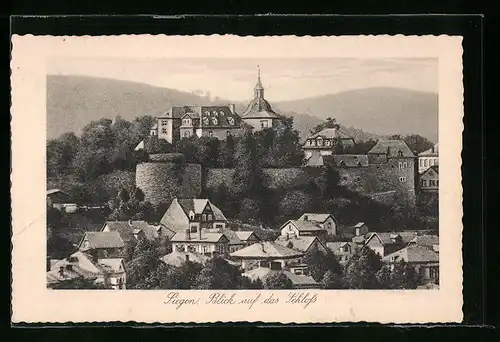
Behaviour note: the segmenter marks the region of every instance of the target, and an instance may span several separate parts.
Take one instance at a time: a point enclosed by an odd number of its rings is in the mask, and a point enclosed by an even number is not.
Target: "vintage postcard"
[[[217,322],[312,323],[368,322],[391,323],[441,323],[462,321],[462,210],[461,159],[463,120],[462,38],[458,36],[271,36],[267,37],[211,36],[12,36],[12,322],[76,322],[206,323]]]

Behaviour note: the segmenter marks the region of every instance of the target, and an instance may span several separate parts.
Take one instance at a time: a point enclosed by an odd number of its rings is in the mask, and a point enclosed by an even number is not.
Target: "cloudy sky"
[[[131,81],[189,92],[198,91],[225,99],[237,101],[245,101],[252,97],[257,73],[257,65],[260,65],[262,82],[266,90],[266,98],[273,101],[293,100],[357,89],[373,87],[395,87],[430,92],[438,92],[438,60],[434,58],[361,59],[347,58],[265,58],[253,59],[231,58],[165,58],[151,59],[97,58],[59,57],[51,60],[47,66],[47,73],[54,75],[81,75]]]

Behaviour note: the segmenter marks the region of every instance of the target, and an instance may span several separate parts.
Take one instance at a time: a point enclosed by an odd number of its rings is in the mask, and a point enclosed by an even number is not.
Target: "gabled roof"
[[[346,139],[350,140],[353,139],[352,137],[343,132],[338,128],[325,128],[319,132],[314,134],[307,138],[308,139],[315,139],[319,137],[326,139]]]
[[[309,221],[303,220],[290,220],[286,222],[286,223],[282,225],[280,229],[284,228],[284,227],[290,223],[294,225],[297,229],[297,230],[306,232],[320,231],[324,231],[325,229],[319,226],[317,223]]]
[[[428,173],[430,169],[431,170],[432,170],[438,174],[439,174],[439,166],[437,165],[433,165],[431,166],[421,173],[420,176],[422,176]]]
[[[376,237],[380,240],[383,245],[388,245],[393,244],[393,242],[392,238],[402,237],[397,233],[381,232],[374,233],[376,232],[371,232],[373,233],[368,233],[365,244],[369,244],[368,243],[372,238]]]
[[[439,254],[428,247],[411,245],[405,248],[390,254],[389,254],[381,259],[386,262],[391,262],[391,258],[395,256],[399,258],[393,261],[397,261],[403,259],[409,263],[418,263],[439,262]]]
[[[380,139],[372,149],[367,154],[387,154],[388,157],[398,157],[398,152],[401,151],[403,157],[415,157],[415,156],[408,146],[404,140],[392,140]]]
[[[306,220],[305,218],[307,215],[307,221],[314,221],[319,223],[323,223],[330,217],[335,220],[331,214],[325,213],[305,213],[300,216],[299,220]]]
[[[368,155],[357,155],[343,154],[341,155],[336,155],[328,156],[328,161],[333,161],[333,162],[335,166],[344,167],[365,167],[369,165]]]
[[[120,235],[117,231],[112,231],[108,232],[86,232],[83,237],[78,247],[81,248],[84,240],[88,240],[90,245],[89,249],[101,249],[116,248],[120,248],[124,247],[124,242]]]
[[[254,237],[257,237],[253,231],[235,231],[236,236],[241,240],[244,241],[248,240],[252,235],[252,234],[256,236]]]
[[[236,113],[232,113],[230,106],[174,106],[159,119],[166,118],[182,119],[187,113],[193,120],[193,127],[234,128],[239,128],[241,121],[241,117]]]
[[[266,241],[256,243],[232,253],[230,255],[234,257],[241,258],[266,259],[289,258],[302,257],[303,253],[287,247],[283,246],[276,242]]]
[[[177,267],[181,266],[189,259],[190,262],[194,262],[204,264],[209,260],[209,257],[203,255],[198,253],[174,251],[168,254],[167,254],[160,258],[165,264],[170,265]]]
[[[217,243],[221,241],[223,239],[227,239],[229,242],[229,240],[224,234],[220,233],[210,232],[206,232],[202,231],[201,240],[200,239],[198,235],[198,233],[190,233],[190,237],[188,240],[186,237],[186,233],[184,232],[177,232],[170,240],[170,241],[175,242],[198,242]]]
[[[129,241],[134,238],[135,239],[134,235],[142,231],[147,240],[152,241],[159,237],[157,226],[151,225],[145,221],[108,221],[104,223],[103,229],[107,226],[110,231],[117,231],[120,235],[124,241]]]
[[[177,199],[179,204],[187,215],[189,215],[189,212],[192,211],[196,214],[201,214],[207,205],[208,204],[211,208],[213,212],[214,218],[217,221],[228,221],[222,212],[222,211],[207,199],[184,198],[185,199]]]
[[[316,240],[321,241],[315,236],[303,236],[292,238],[288,238],[288,239],[284,236],[280,236],[274,241],[277,243],[283,246],[297,250],[301,252],[306,252]],[[291,247],[288,246],[290,245]]]
[[[283,270],[282,273],[283,273],[292,281],[293,285],[300,285],[304,286],[309,285],[313,286],[318,285],[318,281],[317,283],[311,276],[305,275],[298,275],[293,273],[289,271]]]
[[[359,236],[355,236],[352,238],[352,242],[359,244],[364,244],[366,240],[365,236],[361,235]]]
[[[326,244],[329,249],[334,252],[339,250],[347,245],[349,245],[352,249],[356,248],[356,244],[353,242],[327,242]]]
[[[101,258],[103,259],[98,259],[97,264],[103,269],[107,271],[107,270],[111,270],[113,272],[119,272],[124,271],[123,264],[123,259],[121,258]]]
[[[410,244],[420,246],[432,247],[439,244],[439,236],[435,235],[419,235],[421,236],[417,236],[409,242]]]
[[[439,145],[437,142],[433,147],[423,152],[422,152],[418,155],[419,157],[422,156],[422,157],[427,156],[438,156],[439,152]]]

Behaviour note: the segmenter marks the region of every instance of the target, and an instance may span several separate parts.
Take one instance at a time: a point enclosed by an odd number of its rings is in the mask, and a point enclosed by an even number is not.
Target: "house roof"
[[[353,139],[352,137],[343,132],[338,128],[325,128],[319,132],[314,134],[307,138],[308,139],[315,139],[319,137],[326,139]]]
[[[405,157],[415,157],[415,156],[408,146],[404,140],[392,140],[380,139],[372,149],[367,154],[387,154],[388,157],[398,157],[398,152],[401,151],[404,158]]]
[[[324,230],[324,228],[320,227],[317,223],[309,221],[303,220],[289,220],[280,228],[282,228],[288,224],[288,223],[292,223],[299,231],[309,232],[316,231],[320,231]]]
[[[102,268],[106,270],[110,270],[114,272],[119,272],[121,267],[123,263],[123,259],[121,258],[101,258],[103,259],[98,259],[97,264]],[[122,267],[122,271],[124,270]]]
[[[396,233],[401,237],[403,243],[407,243],[406,244],[413,240],[418,234],[418,232],[409,230],[410,231],[400,231]]]
[[[117,231],[112,231],[108,232],[86,232],[84,235],[80,244],[86,239],[90,242],[90,249],[95,249],[116,248],[120,248],[124,247],[124,242],[120,235]]]
[[[356,247],[354,242],[342,242],[336,241],[338,242],[327,242],[326,244],[328,248],[332,251],[336,251],[345,246],[348,245],[352,248],[354,248]]]
[[[266,241],[256,243],[234,252],[229,255],[239,258],[267,259],[286,258],[292,258],[304,256],[302,252],[283,246],[276,242]]]
[[[141,231],[143,232],[147,240],[152,241],[159,237],[158,226],[151,225],[145,221],[108,221],[104,223],[103,229],[107,226],[110,231],[116,231],[119,233],[123,240],[128,241],[135,239],[134,235]]]
[[[196,214],[201,214],[208,203],[211,208],[213,212],[214,218],[217,221],[228,221],[222,212],[222,211],[207,199],[182,198],[177,199],[179,204],[183,209],[187,216],[191,210]]]
[[[250,102],[247,107],[244,113],[240,116],[244,119],[255,118],[253,119],[264,118],[281,118],[281,115],[277,114],[272,108],[268,101],[263,98],[259,97],[254,97]]]
[[[160,258],[165,264],[174,266],[178,267],[183,265],[187,261],[187,257],[190,262],[194,262],[204,264],[210,259],[208,257],[201,254],[189,252],[174,251],[168,254],[167,254]]]
[[[291,244],[292,248],[301,252],[306,252],[311,246],[314,242],[316,240],[320,241],[317,237],[313,236],[303,236],[291,238],[288,238],[288,239],[284,236],[280,236],[274,241],[277,243],[283,246],[288,247],[289,244]]]
[[[363,222],[358,222],[357,224],[352,227],[357,228],[359,228],[363,226],[364,225],[366,224]]]
[[[418,155],[419,157],[422,156],[438,156],[439,152],[439,145],[437,142],[434,146],[427,150],[422,152]]]
[[[359,244],[364,244],[366,239],[366,237],[362,235],[358,236],[354,236],[352,239],[352,242]]]
[[[52,202],[56,202],[55,201],[62,203],[68,202],[70,199],[70,195],[63,191],[59,189],[49,189],[51,190],[47,190],[47,194],[46,195],[51,198]]]
[[[307,220],[310,221],[314,221],[319,223],[323,223],[324,222],[331,216],[334,217],[330,214],[324,213],[305,213],[300,216],[299,220],[305,220],[305,216],[307,216]]]
[[[390,254],[382,258],[383,261],[390,262],[393,256],[397,256],[405,260],[406,262],[411,263],[437,262],[439,261],[439,254],[428,247],[412,245],[405,248]]]
[[[186,233],[184,232],[177,232],[170,240],[173,242],[197,242],[216,243],[218,242],[224,237],[229,240],[223,233],[209,232],[202,231],[202,235],[200,240],[198,233],[190,233],[190,237],[188,240],[186,237]]]
[[[241,240],[244,241],[248,240],[254,232],[252,231],[235,231],[236,236]]]
[[[238,236],[235,231],[234,231],[230,229],[221,229],[223,230],[218,229],[214,229],[213,232],[219,232],[224,234],[229,241],[229,244],[232,245],[243,245],[244,243]],[[212,232],[212,230],[208,229],[207,232]]]
[[[239,128],[241,121],[240,115],[232,112],[229,106],[174,106],[160,118],[169,118],[180,119],[187,114],[193,119],[192,123],[194,127],[219,128]]]
[[[421,173],[420,176],[422,176],[429,172],[430,169],[431,171],[431,169],[437,173],[438,175],[439,173],[439,166],[437,165],[433,165],[431,166]]]
[[[318,281],[317,283],[311,276],[305,275],[298,275],[293,273],[289,271],[283,270],[282,273],[283,273],[292,281],[293,285],[318,285]]]
[[[368,243],[373,237],[378,236],[383,245],[389,245],[394,243],[392,239],[392,238],[401,237],[398,233],[382,232],[373,232],[368,234],[367,238],[366,236],[366,242],[364,243]]]
[[[369,165],[368,155],[359,155],[344,154],[338,155],[327,156],[327,159],[323,159],[329,163],[333,163],[335,166],[350,167],[365,167]]]

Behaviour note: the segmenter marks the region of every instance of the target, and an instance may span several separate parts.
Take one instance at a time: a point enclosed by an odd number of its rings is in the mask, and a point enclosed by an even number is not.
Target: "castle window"
[[[400,162],[398,164],[399,169],[403,169],[403,164],[404,163]]]
[[[184,133],[184,137],[189,138],[190,136],[190,132],[189,131],[185,131]]]
[[[318,146],[322,146],[323,145],[323,141],[322,138],[318,138],[317,140],[317,144]]]
[[[162,128],[162,132],[163,134],[167,134],[167,129],[166,128]]]
[[[405,182],[406,181],[406,177],[399,177],[399,181],[401,182]]]
[[[268,128],[269,126],[268,127],[268,122],[267,120],[263,120],[262,122],[261,120],[261,128]]]
[[[234,125],[235,123],[234,118],[233,117],[229,117],[227,118],[230,125]]]
[[[424,167],[428,167],[429,166],[428,163],[428,159],[425,159],[424,162]]]
[[[408,166],[407,162],[404,162],[403,164],[403,168],[407,168]]]
[[[156,136],[157,133],[156,130],[151,130],[150,135],[155,136]]]
[[[419,166],[422,167],[423,167],[423,159],[420,159],[419,162]]]
[[[167,126],[168,124],[168,120],[161,120],[161,125],[163,126]]]
[[[439,181],[437,179],[436,181],[436,185],[438,188],[439,184]]]
[[[212,121],[215,126],[216,124],[217,126],[218,122],[216,117],[212,117]]]
[[[426,180],[422,180],[421,183],[422,183],[422,187],[427,187],[427,181]]]

